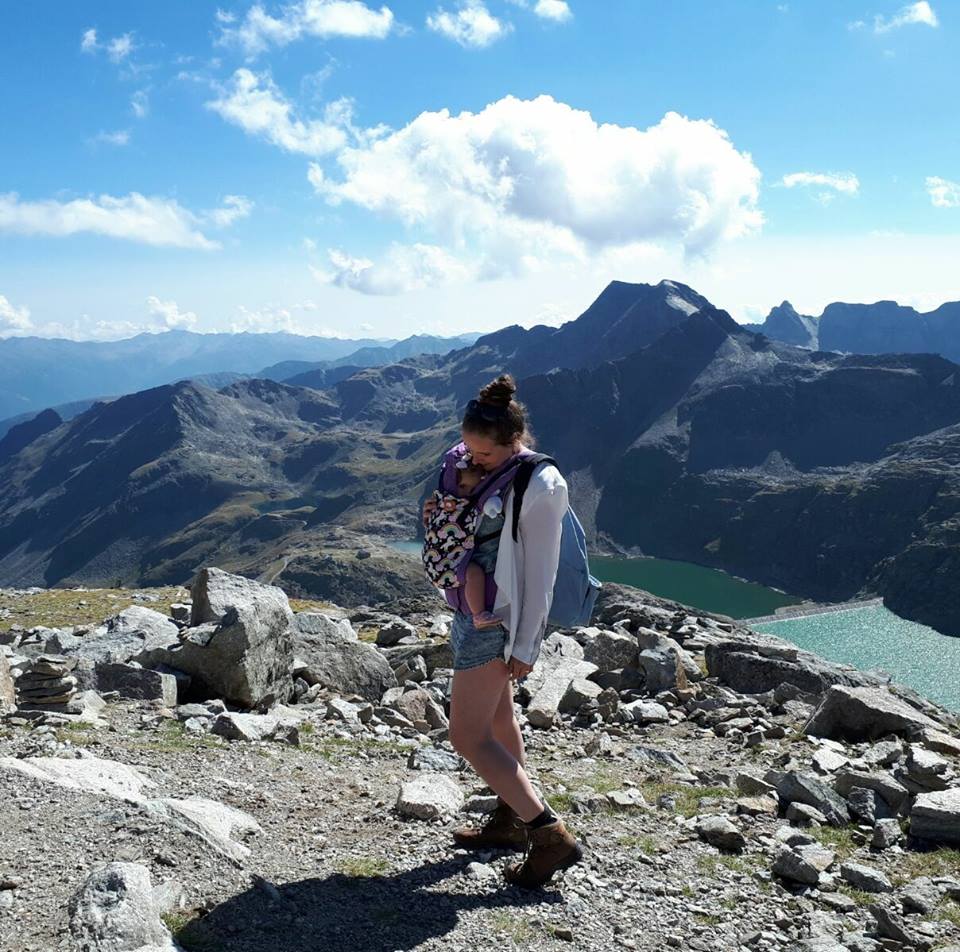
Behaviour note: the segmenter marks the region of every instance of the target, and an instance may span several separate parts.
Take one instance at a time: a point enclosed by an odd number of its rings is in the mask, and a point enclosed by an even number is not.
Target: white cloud
[[[363,258],[352,257],[338,249],[327,249],[333,272],[325,272],[311,266],[312,273],[320,281],[374,295],[390,295],[433,286],[470,280],[477,276],[475,268],[461,261],[440,246],[421,244],[405,245],[394,242],[379,263]]]
[[[535,14],[545,19],[549,19],[559,22],[563,22],[570,19],[572,15],[569,5],[563,0],[537,0],[534,10]]]
[[[313,302],[307,302],[286,306],[267,304],[258,308],[249,308],[241,303],[237,308],[238,316],[230,322],[226,329],[234,333],[250,332],[257,333],[282,331],[286,333],[333,338],[347,338],[352,336],[324,326],[313,325],[310,321],[295,317],[292,310],[314,310]]]
[[[92,143],[104,143],[109,145],[124,146],[128,144],[130,136],[129,130],[118,130],[113,132],[100,131],[97,135],[92,138]]]
[[[32,323],[29,310],[26,306],[15,307],[4,295],[0,294],[0,336],[9,336],[16,334],[29,332],[32,328]]]
[[[934,206],[942,208],[951,208],[960,207],[960,184],[940,177],[928,176],[925,181],[927,191]]]
[[[347,202],[397,220],[417,235],[414,245],[393,248],[381,267],[345,255],[337,272],[341,285],[383,291],[391,282],[378,276],[400,261],[414,286],[472,274],[481,279],[536,272],[555,259],[584,262],[602,250],[644,242],[677,242],[687,254],[707,253],[718,244],[760,228],[764,218],[757,206],[760,174],[749,154],[736,151],[725,132],[709,120],[691,120],[672,111],[648,130],[597,123],[590,114],[543,95],[531,101],[508,96],[475,113],[423,112],[405,127],[340,151],[336,158],[344,177],[337,182],[312,162],[307,178],[331,206]],[[422,248],[445,248],[448,255],[437,268]]]
[[[104,43],[98,42],[98,35],[95,28],[89,28],[82,33],[81,44],[81,51],[92,55],[101,50],[105,51],[111,62],[119,64],[128,58],[133,51],[137,48],[133,40],[133,34],[129,32],[113,38]]]
[[[206,238],[200,230],[202,224],[209,223],[219,226],[241,217],[237,205],[230,201],[241,197],[229,196],[225,207],[197,213],[185,209],[174,200],[160,197],[148,197],[136,192],[120,197],[103,194],[96,198],[76,199],[64,202],[55,200],[21,201],[15,192],[0,194],[0,232],[62,237],[83,233],[96,234],[153,245],[208,250],[219,248],[219,243]]]
[[[468,48],[483,48],[504,36],[512,30],[512,25],[499,20],[489,12],[482,0],[466,0],[456,13],[449,13],[441,9],[428,16],[426,22],[428,28],[445,36]]]
[[[141,119],[146,117],[149,111],[149,103],[147,90],[137,90],[131,98],[131,109],[136,118]]]
[[[928,0],[918,0],[920,1],[906,5],[890,18],[886,18],[879,14],[874,16],[874,33],[884,33],[907,25],[918,24],[925,25],[935,28],[939,26],[939,21]]]
[[[106,44],[106,48],[109,59],[114,63],[119,63],[128,57],[135,47],[134,46],[131,33],[127,33],[123,35],[112,39]]]
[[[254,206],[253,202],[244,196],[236,195],[226,195],[223,201],[223,207],[209,211],[206,215],[207,220],[216,227],[223,228],[228,227],[236,221],[249,216]]]
[[[343,116],[336,111],[343,108],[340,102],[329,107],[324,119],[301,120],[293,115],[293,105],[285,99],[268,74],[257,75],[244,67],[236,70],[228,87],[219,87],[219,98],[205,103],[206,107],[214,111],[249,134],[261,137],[287,151],[314,156],[319,156],[338,150],[346,144],[346,135],[341,125]]]
[[[254,57],[271,46],[284,46],[305,36],[326,38],[334,36],[364,38],[383,38],[389,34],[394,24],[394,15],[386,5],[375,11],[359,0],[300,0],[284,6],[278,16],[270,16],[259,2],[249,9],[242,23],[233,27],[234,18],[225,19],[218,10],[217,19],[224,26],[218,43],[239,45],[249,57]]]
[[[181,311],[175,301],[162,301],[154,295],[147,298],[146,303],[154,325],[159,324],[160,330],[175,329],[192,329],[198,321],[197,315],[190,311]]]
[[[798,172],[784,175],[780,183],[785,187],[790,188],[798,186],[826,188],[832,191],[821,191],[815,194],[816,200],[825,205],[830,203],[837,194],[856,195],[859,190],[859,180],[855,174],[849,172],[843,173],[828,173]]]

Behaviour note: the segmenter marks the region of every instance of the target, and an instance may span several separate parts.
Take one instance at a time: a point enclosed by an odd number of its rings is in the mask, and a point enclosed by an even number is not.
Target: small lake
[[[881,604],[864,606],[749,624],[752,629],[781,637],[828,660],[850,664],[862,670],[878,670],[890,674],[892,678],[949,709],[960,710],[960,639],[943,635],[931,628],[899,617]],[[780,607],[801,603],[804,599],[714,569],[680,561],[652,558],[590,557],[591,571],[599,580],[631,585],[690,606],[743,619],[772,614]],[[417,540],[390,543],[394,548],[419,555],[423,544]]]

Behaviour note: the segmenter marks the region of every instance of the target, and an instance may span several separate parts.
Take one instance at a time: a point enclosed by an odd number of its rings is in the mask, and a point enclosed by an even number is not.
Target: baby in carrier
[[[489,533],[490,537],[485,539],[478,533],[475,546],[465,572],[464,585],[464,595],[472,614],[474,628],[483,629],[496,626],[502,621],[500,617],[487,610],[485,603],[486,574],[494,571],[499,543],[499,534]],[[483,468],[477,465],[471,465],[465,468],[458,468],[458,493],[461,497],[466,496],[476,487],[486,474]],[[490,517],[483,516],[481,523],[490,521]]]

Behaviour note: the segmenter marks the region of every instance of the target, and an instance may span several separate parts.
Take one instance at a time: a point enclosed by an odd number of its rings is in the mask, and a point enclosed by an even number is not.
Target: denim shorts
[[[453,656],[453,670],[463,670],[479,666],[497,658],[503,659],[503,653],[508,634],[506,627],[502,624],[479,630],[474,626],[471,615],[458,611],[453,616],[450,629],[450,639]]]

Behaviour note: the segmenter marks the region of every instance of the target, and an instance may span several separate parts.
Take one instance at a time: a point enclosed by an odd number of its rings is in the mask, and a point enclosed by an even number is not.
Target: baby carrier
[[[448,605],[454,610],[469,612],[463,592],[463,584],[473,551],[484,539],[475,535],[487,499],[501,496],[511,484],[514,491],[512,538],[517,541],[520,514],[524,493],[537,466],[545,462],[557,465],[553,458],[545,454],[527,452],[512,456],[499,467],[485,476],[467,497],[457,496],[457,469],[470,464],[470,454],[463,441],[445,452],[437,489],[433,493],[437,502],[426,527],[422,555],[427,578],[443,592]],[[548,624],[563,628],[588,624],[602,584],[589,572],[584,531],[573,510],[569,506],[563,518],[560,554]],[[493,573],[486,574],[485,605],[492,606],[497,591]]]

